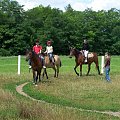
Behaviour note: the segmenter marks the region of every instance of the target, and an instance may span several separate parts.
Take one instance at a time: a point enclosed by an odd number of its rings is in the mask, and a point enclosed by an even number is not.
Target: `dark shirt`
[[[83,47],[82,50],[89,50],[89,46],[88,43],[83,43]]]
[[[105,67],[110,66],[110,57],[107,57],[105,60]]]

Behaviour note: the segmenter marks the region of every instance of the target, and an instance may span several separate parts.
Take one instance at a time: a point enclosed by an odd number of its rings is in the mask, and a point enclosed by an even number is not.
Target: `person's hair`
[[[84,39],[84,43],[87,43],[87,41],[88,40]]]
[[[110,54],[111,53],[107,52],[104,54],[110,56]]]
[[[39,43],[39,40],[37,38],[36,43]]]
[[[49,39],[47,42],[47,45],[51,45],[51,41]]]

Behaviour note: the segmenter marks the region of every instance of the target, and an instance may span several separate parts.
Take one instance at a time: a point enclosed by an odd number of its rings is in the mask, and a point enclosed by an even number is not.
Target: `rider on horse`
[[[47,41],[47,45],[46,50],[44,53],[47,53],[49,57],[51,63],[52,61],[53,65],[54,63],[53,50],[53,46],[51,45],[51,41],[49,41],[51,40]]]
[[[82,49],[85,57],[85,62],[84,60],[85,64],[87,62],[87,58],[89,50],[89,45],[86,39],[84,39],[84,41]]]
[[[36,45],[33,46],[33,51],[38,54],[43,63],[43,68],[47,68],[45,66],[45,61],[43,56],[41,55],[42,47],[43,46],[39,45],[39,40],[36,40]]]

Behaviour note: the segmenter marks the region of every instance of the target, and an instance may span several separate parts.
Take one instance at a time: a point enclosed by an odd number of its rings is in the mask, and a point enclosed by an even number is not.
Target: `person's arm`
[[[47,53],[47,48],[46,46],[46,51],[43,53]]]
[[[39,53],[43,52],[42,51],[42,46],[40,46],[40,50]]]
[[[35,51],[34,45],[33,47],[33,51]]]

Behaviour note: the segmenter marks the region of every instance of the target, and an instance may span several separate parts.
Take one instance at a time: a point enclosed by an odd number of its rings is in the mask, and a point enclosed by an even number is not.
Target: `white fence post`
[[[20,59],[21,61],[21,56],[19,54],[18,57],[18,75],[20,75],[20,61],[21,63]]]
[[[101,71],[102,75],[104,72],[104,67],[103,69],[104,65],[104,56],[102,56],[101,61]]]

